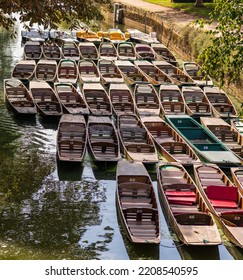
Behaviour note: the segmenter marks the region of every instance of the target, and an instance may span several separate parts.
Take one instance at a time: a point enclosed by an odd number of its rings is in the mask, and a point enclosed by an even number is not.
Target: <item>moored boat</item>
[[[65,112],[71,114],[75,115],[77,114],[88,115],[89,113],[88,105],[83,97],[71,83],[55,83],[54,86],[55,91],[58,97],[60,102],[62,105]]]
[[[212,132],[223,144],[227,147],[237,156],[238,156],[242,163],[243,163],[243,135],[242,135],[229,124],[225,121],[223,119],[214,117],[201,117],[200,120],[201,124]]]
[[[35,71],[36,65],[35,60],[21,60],[17,62],[17,63],[14,67],[12,71],[12,78],[18,79],[22,81],[29,81],[33,78]]]
[[[35,77],[37,81],[44,81],[51,82],[53,83],[55,81],[57,73],[57,64],[56,60],[46,60],[42,59],[37,62],[35,70]]]
[[[60,120],[57,131],[57,156],[60,161],[71,162],[82,162],[84,158],[86,150],[87,142],[87,132],[85,119],[83,115],[79,115],[63,114]]]
[[[212,110],[215,117],[228,118],[236,118],[237,116],[237,112],[235,107],[229,98],[223,90],[218,88],[219,87],[209,87],[205,86],[203,89],[205,94],[207,97],[212,106]]]
[[[153,141],[151,136],[146,129],[137,115],[131,114],[123,114],[118,117],[117,125],[119,137],[122,145],[123,153],[126,159],[135,161],[139,161],[148,164],[154,164],[158,162],[158,155]]]
[[[232,168],[231,169],[231,173],[232,179],[235,185],[238,189],[241,194],[243,195],[243,167],[234,167]]]
[[[136,84],[134,88],[134,90],[133,94],[136,107],[136,111],[139,116],[149,116],[147,115],[159,116],[161,112],[161,108],[157,93],[153,85],[149,84]]]
[[[151,83],[156,86],[163,84],[173,84],[173,80],[163,72],[157,67],[150,62],[146,60],[136,60],[135,62],[134,60],[134,65],[139,68],[148,79],[150,83]]]
[[[170,114],[168,115],[177,114],[185,114],[186,112],[186,104],[180,89],[177,85],[160,85],[159,92],[159,98],[161,105],[163,115]]]
[[[209,212],[213,214],[214,218],[221,228],[226,237],[235,245],[243,249],[243,198],[238,188],[233,185],[233,184],[223,171],[215,164],[194,164],[194,173],[196,182],[199,188],[201,193],[205,200],[205,208]]]
[[[142,60],[155,60],[155,54],[152,48],[147,44],[136,44],[135,47],[135,52],[137,59]]]
[[[185,166],[189,166],[196,162],[200,162],[199,158],[194,151],[178,133],[168,124],[158,116],[142,116],[141,119],[142,122],[145,126],[149,133],[150,133],[158,151],[162,156],[166,160],[170,162],[176,162],[180,163]]]
[[[159,42],[156,37],[156,33],[154,32],[152,32],[148,34],[136,29],[127,29],[128,34],[129,32],[130,40],[135,42],[137,43],[150,44],[155,43],[155,44],[159,43]]]
[[[147,76],[145,76],[143,72],[138,68],[130,61],[124,61],[116,60],[115,63],[116,67],[117,66],[125,80],[130,86],[133,86],[138,83],[149,83],[149,80]]]
[[[195,120],[191,117],[187,115],[166,115],[165,118],[168,123],[179,133],[204,161],[221,165],[222,166],[233,166],[238,165],[241,163],[238,157],[234,155],[232,151],[228,148],[215,136],[207,129],[205,128]]]
[[[211,116],[212,114],[212,110],[211,105],[207,97],[199,86],[182,86],[182,89],[181,89],[184,100],[185,100],[187,113],[191,116],[195,117],[206,116]]]
[[[157,173],[158,189],[163,207],[166,217],[180,241],[186,245],[195,246],[215,246],[222,243],[217,226],[211,214],[207,212],[207,211],[201,201],[204,200],[192,178],[183,166],[178,163],[162,163],[164,162],[158,164],[157,169]]]
[[[31,81],[29,85],[30,92],[33,98],[37,108],[38,112],[43,116],[49,117],[52,116],[52,117],[57,116],[57,117],[62,116],[63,112],[61,104],[58,99],[55,92],[50,85],[46,82],[45,81],[41,82],[35,81]]]
[[[111,60],[117,60],[118,58],[118,54],[115,45],[111,42],[101,42],[99,46],[99,55],[100,59]]]
[[[81,59],[92,59],[93,61],[97,61],[99,58],[98,50],[95,44],[91,42],[80,42],[79,45],[78,45],[81,57]]]
[[[37,41],[27,41],[24,46],[23,53],[24,51],[24,58],[27,60],[37,60],[41,59],[42,55],[41,43]]]
[[[135,50],[134,46],[132,42],[121,42],[123,43],[119,43],[117,47],[118,57],[119,60],[129,60],[133,61],[137,59],[136,58]]]
[[[19,115],[35,115],[37,112],[37,110],[33,99],[25,85],[19,80],[17,79],[5,79],[4,82],[4,97],[6,101],[7,101],[14,113],[18,114]]]
[[[203,73],[200,73],[201,67],[195,62],[184,62],[183,65],[183,71],[187,73],[192,79],[196,85],[201,86],[213,86],[213,82],[211,78],[207,75]]]
[[[106,32],[97,32],[101,35],[102,39],[106,40],[113,43],[114,44],[116,44],[127,41],[128,39],[124,33],[119,29],[115,28],[111,28]]]
[[[236,130],[242,135],[243,135],[243,119],[241,118],[237,118],[235,119],[231,119],[231,123],[232,127]]]
[[[180,86],[185,85],[195,85],[194,81],[190,78],[187,74],[177,67],[166,61],[160,61],[156,60],[151,62],[162,71],[168,76],[169,76],[173,83]]]
[[[62,57],[62,55],[60,47],[55,43],[50,43],[47,42],[43,43],[41,47],[42,47],[43,59],[52,60],[60,60]]]
[[[80,83],[93,82],[100,82],[100,73],[98,68],[94,61],[90,59],[85,59],[87,60],[80,60],[78,63],[78,67],[79,77]]]
[[[64,59],[70,59],[76,61],[80,60],[80,54],[78,46],[75,41],[69,40],[64,40],[62,43],[61,48]]]
[[[75,84],[77,83],[78,75],[78,69],[75,61],[70,59],[61,59],[58,64],[57,73],[57,81],[60,82],[66,83],[67,82],[71,82],[69,83]]]
[[[170,49],[163,44],[159,43],[160,44],[156,43],[155,44],[151,44],[151,48],[152,48],[155,54],[156,58],[156,60],[163,60],[172,64],[173,64],[175,67],[178,63],[177,59]]]
[[[135,113],[135,105],[134,100],[132,96],[132,94],[129,88],[126,83],[121,83],[117,84],[111,83],[109,87],[109,95],[114,113],[117,116],[121,114],[131,113]]]
[[[83,95],[88,105],[89,109],[91,113],[92,114],[96,116],[106,115],[110,116],[112,113],[112,107],[108,94],[104,88],[100,83],[85,83],[82,85],[82,89]]]
[[[101,39],[97,34],[97,33],[89,29],[81,29],[76,32],[76,36],[78,40],[82,42],[86,42],[98,44],[101,43]]]
[[[124,82],[124,78],[123,78],[121,73],[118,68],[114,62],[114,61],[106,59],[100,59],[98,62],[98,67],[100,74],[102,83],[105,85],[107,85],[111,83],[120,83]]]
[[[90,150],[94,161],[101,162],[116,162],[121,159],[120,152],[120,145],[118,137],[117,131],[114,124],[111,119],[107,116],[89,116],[87,129],[88,133],[88,141]]]
[[[132,243],[139,244],[146,244],[148,245],[160,243],[160,224],[158,207],[158,203],[152,183],[151,179],[146,169],[142,163],[122,160],[118,162],[116,174],[116,198],[117,208],[119,216],[128,238]]]

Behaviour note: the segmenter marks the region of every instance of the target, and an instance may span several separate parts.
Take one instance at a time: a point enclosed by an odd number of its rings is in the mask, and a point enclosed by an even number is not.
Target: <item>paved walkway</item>
[[[133,6],[139,8],[152,12],[159,13],[164,20],[174,24],[179,26],[177,27],[182,27],[191,23],[197,19],[199,18],[191,14],[187,14],[175,9],[155,4],[150,3],[142,0],[121,0],[117,1],[113,0],[115,2],[121,3],[129,6]]]

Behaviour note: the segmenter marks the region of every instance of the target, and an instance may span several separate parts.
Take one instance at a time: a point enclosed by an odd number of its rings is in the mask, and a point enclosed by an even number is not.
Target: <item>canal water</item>
[[[7,107],[4,101],[3,90],[3,79],[10,78],[13,66],[22,58],[23,52],[19,28],[17,38],[12,38],[8,32],[0,32],[0,155],[1,159],[0,164],[0,259],[98,259],[109,260],[146,259],[165,260],[196,259],[243,259],[243,252],[227,242],[223,236],[224,244],[214,248],[190,248],[179,243],[176,237],[167,225],[162,210],[160,211],[161,225],[161,242],[159,246],[135,246],[128,241],[120,225],[116,210],[115,197],[116,184],[115,179],[116,166],[95,166],[87,153],[83,165],[59,164],[56,159],[56,136],[58,121],[45,120],[38,116],[31,118],[17,118]],[[152,176],[154,187],[157,191],[157,183],[153,171]]]

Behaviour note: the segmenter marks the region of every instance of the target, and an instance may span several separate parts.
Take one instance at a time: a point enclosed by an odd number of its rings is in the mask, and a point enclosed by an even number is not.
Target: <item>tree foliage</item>
[[[226,82],[238,82],[241,78],[243,66],[243,4],[242,0],[215,0],[215,10],[211,15],[211,19],[217,12],[217,25],[215,29],[207,32],[213,36],[211,42],[207,48],[205,48],[199,56],[200,61],[202,61],[202,67],[205,72],[216,78],[221,86]]]
[[[27,21],[29,25],[37,24],[46,28],[52,28],[56,29],[61,22],[66,22],[72,26],[79,21],[87,22],[90,20],[98,20],[103,19],[101,12],[101,6],[105,4],[111,4],[111,0],[83,0],[85,1],[77,0],[40,0],[0,0],[0,25],[1,25],[8,30],[14,26],[16,20],[19,18],[21,22],[27,23]]]

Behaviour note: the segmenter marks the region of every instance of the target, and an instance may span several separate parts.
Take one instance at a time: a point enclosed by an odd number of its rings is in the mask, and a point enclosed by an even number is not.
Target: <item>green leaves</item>
[[[209,46],[202,51],[198,58],[202,63],[202,69],[218,81],[221,86],[227,81],[227,83],[238,82],[241,78],[243,66],[243,30],[242,32],[243,24],[243,5],[242,0],[215,0],[215,9],[213,14],[218,14],[218,24],[214,32],[208,31],[206,32],[214,35],[212,42]],[[203,23],[201,23],[202,27]]]

